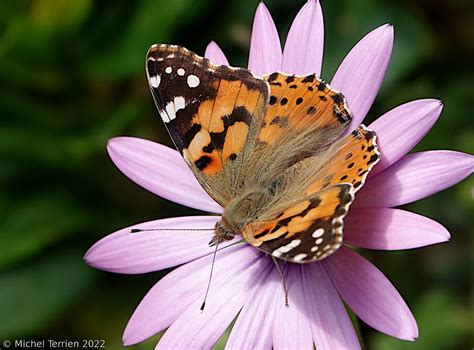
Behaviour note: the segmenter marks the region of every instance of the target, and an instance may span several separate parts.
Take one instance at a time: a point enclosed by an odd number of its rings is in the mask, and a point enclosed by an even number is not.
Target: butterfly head
[[[221,219],[215,226],[215,235],[210,243],[211,246],[218,243],[231,239],[237,235],[241,235],[244,228],[250,223],[257,219],[264,208],[266,203],[270,203],[273,198],[273,193],[265,187],[258,187],[260,188],[255,188],[232,200],[225,209],[225,211]]]
[[[224,241],[233,239],[238,233],[236,231],[224,216],[223,216],[220,221],[217,222],[214,229],[214,236],[210,242],[209,241],[209,246],[213,246],[220,243],[224,242]]]

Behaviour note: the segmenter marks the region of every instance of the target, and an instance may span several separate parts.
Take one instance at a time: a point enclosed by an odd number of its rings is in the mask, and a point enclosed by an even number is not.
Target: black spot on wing
[[[344,98],[342,94],[338,93],[335,94],[331,96],[331,97],[336,104],[340,104],[339,105],[344,103]]]
[[[242,106],[234,108],[231,114],[227,116],[223,116],[222,119],[224,123],[224,130],[218,133],[214,132],[210,133],[211,140],[211,144],[207,146],[210,153],[215,149],[220,151],[223,149],[228,128],[238,122],[243,122],[248,125],[250,125],[252,117],[246,108]]]
[[[351,118],[347,111],[341,109],[338,105],[334,105],[333,110],[333,114],[336,119],[342,124],[345,124],[349,122]]]
[[[277,125],[281,127],[286,127],[288,124],[288,117],[286,116],[277,116],[272,120],[270,124],[273,125]]]
[[[273,72],[275,73],[270,74],[268,78],[268,81],[271,82],[272,82],[278,78],[279,74],[277,72]]]
[[[312,115],[314,115],[316,112],[317,111],[315,107],[314,106],[310,106],[307,110],[307,114]]]
[[[212,160],[210,157],[206,156],[202,156],[194,162],[196,166],[199,170],[202,170],[206,168],[212,161]]]
[[[376,154],[373,154],[367,162],[367,165],[369,165],[374,162],[378,160],[379,158],[380,157]]]
[[[318,91],[322,91],[326,90],[327,86],[327,84],[325,82],[321,81],[318,86]]]

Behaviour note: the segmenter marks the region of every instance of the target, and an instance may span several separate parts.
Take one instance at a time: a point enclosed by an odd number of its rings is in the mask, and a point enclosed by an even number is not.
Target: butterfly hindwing
[[[277,215],[275,219],[267,222],[262,225],[254,224],[248,226],[242,235],[246,240],[259,249],[273,256],[290,262],[305,263],[323,259],[338,249],[342,243],[343,218],[347,215],[348,209],[354,198],[353,186],[348,184],[339,184],[327,188],[291,206]]]
[[[167,45],[154,45],[149,50],[146,63],[148,80],[156,106],[175,144],[201,184],[216,201],[224,206],[233,195],[234,181],[248,149],[255,138],[252,134],[259,128],[268,98],[268,88],[266,82],[253,76],[251,72],[245,69],[214,65],[208,60],[197,55],[182,47]]]
[[[353,185],[356,193],[362,187],[365,182],[367,176],[370,171],[380,159],[380,154],[377,149],[376,138],[376,133],[362,125],[351,133],[334,143],[323,156],[312,161],[314,168],[314,175],[309,185],[305,189],[305,195],[311,194],[331,185],[339,183],[349,183]]]
[[[268,105],[253,153],[252,168],[258,169],[258,173],[273,177],[304,158],[317,155],[325,151],[342,133],[352,118],[344,97],[315,75],[300,76],[288,75],[281,73],[274,73],[264,77],[270,88]]]
[[[362,187],[369,172],[379,160],[379,154],[376,145],[376,134],[362,126],[350,134],[335,142],[328,150],[318,157],[309,157],[296,164],[286,171],[283,176],[291,177],[289,188],[285,191],[289,194],[287,201],[274,206],[273,211],[265,216],[263,221],[248,225],[244,231],[244,238],[253,245],[273,256],[289,261],[303,263],[323,259],[335,251],[342,244],[343,232],[343,220],[354,197],[356,191]],[[304,198],[300,201],[295,200],[295,198]]]

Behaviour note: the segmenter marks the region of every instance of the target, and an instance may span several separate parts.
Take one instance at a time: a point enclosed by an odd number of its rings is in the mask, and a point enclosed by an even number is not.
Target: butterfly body
[[[313,74],[306,76],[292,76],[277,72],[263,77],[256,77],[247,69],[216,65],[182,47],[167,45],[155,45],[148,51],[146,68],[151,91],[158,110],[176,146],[202,186],[225,209],[222,218],[216,225],[212,244],[224,241],[238,235],[257,248],[275,257],[292,262],[304,263],[322,259],[337,250],[342,243],[343,220],[357,190],[361,188],[369,171],[379,159],[375,133],[362,126],[346,136],[341,137],[352,118],[344,97]]]

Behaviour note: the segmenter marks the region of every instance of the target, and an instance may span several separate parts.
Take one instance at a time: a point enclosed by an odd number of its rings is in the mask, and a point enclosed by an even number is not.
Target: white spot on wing
[[[160,75],[158,75],[150,77],[150,82],[152,87],[154,88],[158,88],[160,84],[161,80],[161,79]]]
[[[281,257],[282,253],[277,250],[276,250],[272,252],[272,255],[278,258],[279,257]]]
[[[188,86],[191,88],[193,88],[197,87],[200,83],[200,79],[195,75],[189,75],[187,79]]]
[[[318,246],[314,246],[311,248],[311,252],[315,252],[320,248]]]
[[[165,70],[166,73],[170,74],[172,71],[172,67],[168,66]]]
[[[282,254],[287,253],[296,247],[301,244],[301,240],[297,239],[295,239],[288,243],[288,244],[277,249],[272,252],[272,255],[276,257],[280,257]]]
[[[317,238],[321,237],[324,233],[324,229],[322,228],[318,228],[320,229],[315,230],[312,235],[313,238]]]
[[[293,260],[298,262],[301,261],[307,257],[307,254],[301,253],[303,254],[297,254],[297,255],[293,257]]]
[[[159,110],[159,113],[164,123],[166,123],[170,122],[170,120],[166,111],[162,110]]]
[[[315,244],[319,245],[323,242],[323,238],[318,238],[317,240],[316,238]]]
[[[168,116],[170,121],[175,119],[176,117],[176,115],[174,101],[170,101],[166,106],[166,112]]]
[[[179,76],[183,76],[185,74],[185,70],[183,68],[179,68],[177,71],[177,73]]]
[[[185,107],[185,98],[182,96],[176,96],[174,99],[175,112],[178,112],[178,110],[186,108]]]
[[[173,101],[168,102],[166,106],[165,111],[160,111],[160,113],[164,122],[167,123],[175,119],[176,119],[176,113],[180,110],[185,108],[185,98],[182,96],[176,96]]]

